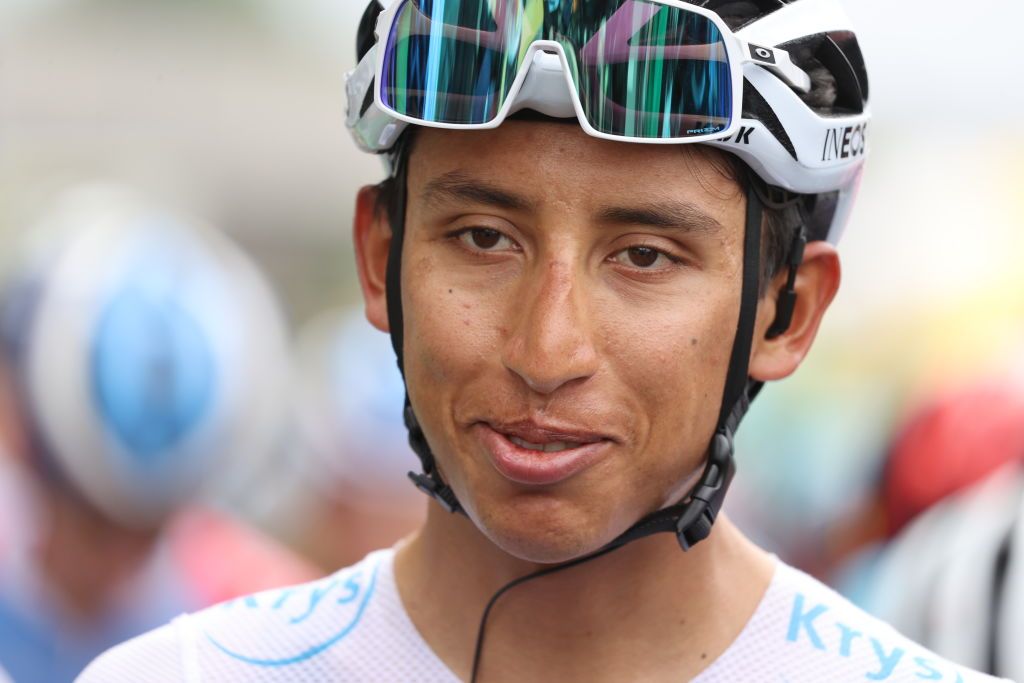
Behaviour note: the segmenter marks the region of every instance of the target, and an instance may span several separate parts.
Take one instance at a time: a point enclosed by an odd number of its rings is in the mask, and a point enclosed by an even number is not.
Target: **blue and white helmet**
[[[66,195],[43,224],[34,230],[36,237],[5,294],[2,325],[5,354],[11,364],[36,451],[45,469],[111,518],[128,526],[153,526],[193,495],[234,459],[258,460],[277,440],[282,423],[286,357],[284,322],[266,281],[242,252],[220,233],[151,206],[124,189],[92,186]]]

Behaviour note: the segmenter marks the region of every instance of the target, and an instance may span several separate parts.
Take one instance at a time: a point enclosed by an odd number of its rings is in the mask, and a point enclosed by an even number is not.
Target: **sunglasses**
[[[454,129],[484,129],[498,127],[514,109],[532,70],[561,70],[576,114],[584,130],[593,136],[635,142],[702,142],[731,136],[741,120],[744,65],[752,64],[770,70],[796,90],[809,91],[810,79],[781,48],[754,45],[734,34],[714,12],[676,0],[396,0],[378,17],[375,103],[397,119],[420,125]]]

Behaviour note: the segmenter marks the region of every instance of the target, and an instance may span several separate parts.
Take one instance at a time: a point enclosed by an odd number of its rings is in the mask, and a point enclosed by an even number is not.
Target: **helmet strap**
[[[386,300],[391,342],[396,355],[398,367],[404,379],[404,322],[401,293],[401,272],[407,198],[408,158],[407,148],[411,137],[407,134],[400,138],[393,154],[395,165],[392,181],[395,185],[395,202],[388,215],[392,233],[386,272]],[[443,480],[430,447],[413,410],[407,391],[404,408],[404,419],[409,435],[409,445],[420,459],[423,473],[409,472],[408,477],[418,489],[435,500],[448,512],[463,512],[453,490]]]
[[[743,272],[739,317],[717,427],[708,449],[708,456],[700,478],[681,503],[658,511],[642,519],[604,548],[618,547],[655,533],[673,532],[684,551],[708,537],[720,510],[735,471],[734,450],[734,437],[740,423],[764,384],[750,379],[748,374],[760,289],[761,240],[763,205],[759,195],[748,181],[746,221],[744,235]]]
[[[734,455],[734,434],[763,384],[749,379],[748,369],[760,290],[760,261],[763,203],[752,183],[747,183],[747,205],[744,235],[743,270],[739,317],[717,427],[708,449],[708,457],[700,478],[681,503],[647,516],[602,549],[617,547],[657,532],[673,532],[685,551],[708,536],[720,510],[735,470]],[[398,147],[393,156],[397,161],[393,178],[397,198],[389,217],[392,233],[386,276],[386,290],[391,341],[404,379],[404,326],[401,297],[401,270],[407,196],[408,154]],[[410,446],[420,459],[423,473],[410,472],[408,476],[419,489],[450,512],[464,512],[455,494],[442,477],[433,454],[414,412],[407,394],[404,411]],[[406,134],[399,142],[400,147],[408,144]]]

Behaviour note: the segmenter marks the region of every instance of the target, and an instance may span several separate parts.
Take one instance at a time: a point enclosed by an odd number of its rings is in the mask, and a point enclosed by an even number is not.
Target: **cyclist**
[[[34,226],[0,299],[0,660],[16,681],[70,682],[102,650],[165,622],[174,615],[278,584],[313,579],[318,573],[276,544],[196,500],[201,485],[239,464],[237,457],[256,458],[272,444],[281,407],[274,395],[283,378],[284,329],[268,288],[250,262],[221,235],[154,208],[124,189],[95,186],[64,195],[40,225]]]
[[[421,531],[395,550],[381,551],[324,581],[256,596],[191,616],[108,653],[83,674],[82,681],[160,680],[335,681],[722,681],[985,680],[933,655],[748,542],[719,510],[733,471],[733,434],[762,382],[784,378],[799,366],[840,283],[836,242],[850,210],[867,146],[868,82],[855,36],[835,0],[680,2],[676,0],[397,0],[384,7],[371,2],[359,34],[359,65],[348,80],[349,126],[364,149],[386,156],[390,180],[358,193],[354,234],[368,319],[391,337],[407,387],[406,423],[424,469],[411,477],[433,500]]]

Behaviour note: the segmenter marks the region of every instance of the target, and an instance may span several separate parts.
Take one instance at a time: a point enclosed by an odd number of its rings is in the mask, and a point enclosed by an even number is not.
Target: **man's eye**
[[[678,262],[678,260],[655,248],[643,246],[635,246],[621,251],[613,256],[613,260],[623,265],[645,270],[655,270]]]
[[[487,228],[470,228],[459,233],[458,237],[464,244],[473,249],[483,251],[494,251],[515,248],[514,242],[502,233],[496,230]]]

